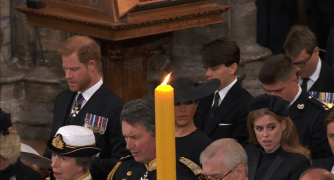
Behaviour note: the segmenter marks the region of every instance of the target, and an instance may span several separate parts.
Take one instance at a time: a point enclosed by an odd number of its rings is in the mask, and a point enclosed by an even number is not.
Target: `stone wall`
[[[26,20],[24,15],[16,11],[14,7],[25,4],[25,0],[1,0],[1,17],[0,21],[1,35],[0,43],[1,47],[0,66],[0,86],[1,100],[0,105],[6,111],[11,113],[14,124],[20,135],[23,140],[40,139],[48,140],[52,121],[53,111],[53,107],[56,95],[63,89],[67,87],[61,65],[61,59],[57,53],[57,45],[69,37],[69,33],[27,25],[25,24]],[[241,60],[240,67],[237,73],[238,78],[243,81],[243,86],[254,95],[262,94],[261,86],[257,79],[258,71],[263,59],[270,55],[270,51],[256,44],[256,13],[255,0],[216,0],[220,3],[233,5],[232,9],[222,15],[223,24],[219,24],[173,32],[172,42],[168,45],[168,52],[158,55],[153,55],[150,60],[148,80],[151,88],[155,87],[151,84],[158,79],[167,71],[173,71],[176,76],[187,76],[196,81],[205,81],[205,70],[201,62],[201,58],[199,51],[202,45],[218,38],[225,37],[229,37],[236,40],[241,50]]]
[[[13,9],[17,6],[25,4],[25,0],[16,0],[12,1],[6,0],[1,0],[1,45],[0,68],[1,66],[0,77],[1,107],[7,112],[11,113],[13,125],[17,129],[20,136],[23,141],[27,141],[35,139],[48,139],[51,130],[53,111],[53,107],[56,95],[67,86],[64,78],[64,74],[62,70],[60,58],[56,51],[59,43],[63,41],[68,37],[68,33],[26,25],[26,16]]]

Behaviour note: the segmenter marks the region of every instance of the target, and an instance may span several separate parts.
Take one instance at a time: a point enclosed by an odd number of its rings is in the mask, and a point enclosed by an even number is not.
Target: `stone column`
[[[11,18],[10,0],[0,0],[1,5],[0,20],[0,34],[1,32],[0,41],[0,51],[1,49],[0,56],[0,98],[1,102],[0,105],[3,110],[12,114],[12,120],[14,123],[20,118],[17,116],[17,112],[20,111],[20,102],[24,100],[24,85],[21,80],[24,76],[24,72],[17,70],[15,64],[12,63],[12,56],[11,47],[12,43],[11,38]]]
[[[230,14],[231,20],[231,38],[235,40],[238,44],[240,48],[241,52],[241,60],[240,64],[241,68],[245,72],[246,76],[242,83],[244,88],[248,90],[253,96],[256,96],[264,93],[261,85],[258,80],[258,76],[259,70],[262,65],[264,59],[271,55],[271,51],[269,49],[262,47],[256,43],[256,23],[257,10],[255,4],[255,0],[231,0],[231,4],[233,7]]]

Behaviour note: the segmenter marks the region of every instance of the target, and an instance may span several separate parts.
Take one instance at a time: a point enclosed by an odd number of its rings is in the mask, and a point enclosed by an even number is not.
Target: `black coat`
[[[283,45],[288,34],[292,26],[298,24],[298,0],[256,0],[257,14],[257,43],[261,45],[270,49],[273,54],[280,54],[284,53]]]
[[[124,102],[116,95],[112,92],[103,84],[85,104],[71,124],[76,125],[83,126],[86,115],[88,113],[104,117],[109,118],[106,131],[104,134],[95,133],[96,142],[100,145],[102,149],[99,155],[99,158],[96,158],[92,161],[90,169],[93,179],[106,179],[109,172],[115,165],[117,160],[130,153],[125,148],[126,145],[124,137],[122,136],[120,119],[120,112],[124,104]],[[69,89],[61,92],[57,97],[54,109],[53,125],[51,133],[51,137],[53,137],[59,128],[66,125],[69,125],[69,116],[76,93],[69,90]],[[43,156],[50,158],[51,155],[47,148]]]
[[[107,179],[108,180],[138,180],[142,178],[146,173],[147,171],[147,179],[152,180],[156,180],[157,178],[157,173],[156,169],[153,169],[149,171],[148,172],[144,164],[139,162],[136,162],[132,155],[127,157],[123,158],[122,158],[110,173]],[[194,172],[188,167],[190,167],[194,168],[196,165],[193,166],[189,165],[188,166],[184,164],[179,161],[176,161],[176,171],[177,179],[180,180],[197,180],[198,173],[202,172],[200,167],[195,168],[196,170],[200,170]]]
[[[35,171],[31,168],[25,165],[18,159],[18,161],[14,164],[9,166],[5,169],[1,171],[0,172],[0,180],[11,180],[11,178],[15,178],[15,180],[42,180],[41,175],[37,172]]]
[[[316,168],[321,168],[325,169],[329,171],[331,171],[334,165],[334,156],[333,156],[329,158],[324,158],[315,160],[313,164],[313,167]]]
[[[210,110],[214,96],[213,94],[205,98],[199,100],[199,109],[201,113],[200,116],[194,119],[194,122],[198,129],[199,129],[207,135],[213,140],[216,140],[222,138],[232,138],[236,139],[239,143],[243,143],[248,141],[247,125],[246,122],[248,114],[247,107],[248,103],[253,97],[249,92],[242,87],[240,82],[236,82],[231,88],[228,92],[218,108],[217,109],[215,114],[209,123],[205,124],[206,118],[210,112]]]
[[[309,90],[310,91],[327,92],[334,92],[334,74],[332,68],[327,65],[326,63],[322,62],[322,64],[320,72],[319,77],[317,80]]]
[[[306,170],[311,167],[311,163],[309,159],[305,156],[300,154],[289,153],[283,150],[276,156],[273,162],[270,166],[262,180],[298,180],[301,174]],[[261,146],[254,146],[250,145],[245,148],[248,158],[248,169],[249,167],[248,178],[250,180],[255,180],[256,171],[258,166],[258,163],[260,159],[261,152]]]
[[[299,140],[303,145],[307,145],[311,151],[312,158],[314,159],[328,157],[333,156],[327,139],[326,128],[324,121],[325,116],[326,112],[322,104],[318,101],[310,96],[306,91],[302,91],[302,92],[295,102],[290,106],[289,111],[289,116],[292,120],[297,130],[298,136],[299,136]]]

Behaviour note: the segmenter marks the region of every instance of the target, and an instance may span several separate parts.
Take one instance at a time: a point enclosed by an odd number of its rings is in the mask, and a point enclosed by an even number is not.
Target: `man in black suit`
[[[289,116],[293,121],[298,133],[299,141],[310,148],[312,158],[314,159],[332,156],[326,135],[325,126],[323,123],[326,113],[324,106],[320,102],[313,98],[304,90],[298,85],[298,79],[295,71],[293,62],[287,57],[283,55],[276,55],[270,57],[265,60],[263,65],[260,70],[259,77],[259,81],[262,83],[263,87],[267,94],[279,96],[285,100],[290,102]]]
[[[285,51],[287,56],[291,58],[294,64],[295,70],[298,75],[298,82],[301,86],[301,87],[307,91],[330,92],[334,92],[334,77],[333,70],[325,63],[323,63],[319,57],[319,49],[316,38],[314,34],[308,27],[304,26],[297,25],[292,27],[288,35],[283,47]]]
[[[243,143],[248,140],[248,136],[246,124],[247,114],[247,103],[253,98],[251,94],[242,87],[240,82],[236,78],[235,74],[238,68],[240,57],[240,50],[237,44],[232,40],[225,38],[223,39],[219,39],[204,45],[201,50],[202,57],[206,71],[206,78],[209,80],[216,78],[220,80],[221,84],[218,90],[213,94],[205,98],[199,100],[199,108],[201,113],[199,117],[194,120],[195,125],[202,131],[212,139],[214,140],[222,138],[235,138],[239,143]]]
[[[328,141],[330,145],[331,149],[334,155],[334,108],[332,108],[328,113],[326,117],[324,122],[327,128],[327,135]],[[327,169],[327,170],[332,172],[333,175],[334,173],[334,157],[332,154],[332,157],[328,158],[319,159],[314,162],[314,167],[318,168],[322,168]]]
[[[121,99],[107,88],[104,84],[99,72],[101,65],[101,54],[99,45],[92,39],[88,37],[76,35],[68,39],[59,46],[59,53],[62,57],[62,63],[67,81],[70,89],[62,91],[57,97],[54,109],[53,128],[52,126],[51,137],[53,137],[59,128],[66,125],[77,125],[84,126],[93,130],[95,134],[97,144],[101,147],[101,151],[98,157],[92,160],[90,171],[92,175],[93,179],[106,179],[109,172],[114,166],[119,158],[130,153],[125,148],[125,142],[122,136],[119,116],[124,103]],[[46,150],[44,154],[45,157],[51,158],[51,152]]]

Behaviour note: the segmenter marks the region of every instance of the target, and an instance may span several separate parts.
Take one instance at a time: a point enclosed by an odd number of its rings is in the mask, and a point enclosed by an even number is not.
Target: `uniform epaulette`
[[[121,163],[120,159],[114,167],[109,174],[107,178],[107,180],[112,180],[114,175],[118,168],[120,166],[122,162]]]
[[[182,163],[188,167],[196,176],[202,173],[202,169],[195,163],[189,159],[185,158],[186,157],[182,157],[178,160]]]
[[[326,105],[322,103],[318,100],[314,98],[311,97],[313,96],[309,96],[309,101],[313,104],[319,107],[320,108],[327,110],[329,110],[329,109]]]
[[[132,158],[134,156],[131,155],[127,155],[129,156],[125,156],[116,161],[116,162],[120,162],[125,160],[128,159]]]

